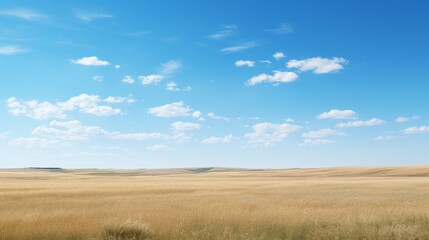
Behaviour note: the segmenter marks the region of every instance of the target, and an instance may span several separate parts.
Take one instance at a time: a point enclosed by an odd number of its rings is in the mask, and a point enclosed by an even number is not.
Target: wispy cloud
[[[289,24],[283,23],[278,27],[273,29],[266,29],[265,31],[275,34],[279,35],[286,34],[294,32],[293,31],[292,27]]]
[[[239,138],[234,136],[231,134],[230,134],[223,137],[210,137],[203,140],[201,142],[205,144],[209,144],[224,143],[230,143],[239,140]]]
[[[347,63],[347,60],[343,58],[333,57],[335,58],[327,59],[329,58],[313,57],[315,58],[310,58],[302,60],[296,60],[294,59],[287,62],[287,67],[290,68],[295,68],[302,72],[311,71],[316,74],[325,74],[333,72],[337,72],[345,67],[343,65]]]
[[[246,66],[249,67],[253,67],[255,66],[255,62],[254,61],[246,60],[239,60],[235,62],[235,66],[240,67]]]
[[[76,18],[80,19],[81,20],[86,22],[90,22],[94,20],[100,19],[111,18],[114,16],[112,15],[107,13],[101,12],[92,12],[80,11],[75,13]]]
[[[255,42],[246,42],[241,44],[229,47],[224,48],[219,51],[227,53],[232,53],[241,51],[246,50],[257,46],[259,45]]]
[[[36,11],[28,9],[9,9],[5,10],[0,10],[0,15],[6,16],[15,17],[31,21],[35,21],[40,20],[47,18],[47,16]]]
[[[29,51],[27,50],[29,49],[25,49],[18,46],[14,46],[13,45],[9,46],[6,46],[0,47],[0,55],[13,55],[21,53]]]
[[[372,119],[367,121],[358,120],[360,121],[353,121],[344,123],[340,123],[336,125],[339,128],[356,127],[367,127],[381,125],[385,124],[385,121],[375,118]]]
[[[234,34],[234,33],[237,28],[237,26],[235,25],[224,25],[222,30],[216,33],[209,35],[208,38],[213,39],[221,39],[231,35]]]
[[[412,127],[404,129],[404,133],[407,134],[412,134],[425,133],[429,133],[429,126],[421,126],[419,127]]]

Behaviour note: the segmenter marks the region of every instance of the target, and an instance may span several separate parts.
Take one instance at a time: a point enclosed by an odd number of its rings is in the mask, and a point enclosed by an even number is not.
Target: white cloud
[[[173,131],[178,132],[183,132],[187,131],[196,130],[201,128],[201,125],[196,123],[186,122],[179,121],[171,124]]]
[[[266,123],[259,123],[252,126],[253,132],[245,134],[245,136],[248,140],[250,145],[263,146],[268,146],[274,144],[274,143],[283,141],[290,133],[300,130],[302,128],[299,126],[286,123],[282,124],[276,124],[270,123],[264,122]]]
[[[76,13],[75,16],[79,19],[86,22],[91,22],[91,21],[99,19],[112,18],[113,16],[109,14],[100,12],[85,12],[81,11]]]
[[[67,110],[68,111],[78,110],[82,112],[99,116],[106,116],[120,114],[122,113],[120,109],[116,109],[106,105],[99,105],[100,102],[114,103],[113,100],[118,101],[122,101],[130,103],[134,101],[134,99],[118,97],[109,97],[105,100],[101,100],[100,96],[96,95],[81,94],[71,98],[64,102],[51,103],[46,101],[44,102],[40,102],[35,100],[27,101],[19,101],[14,97],[9,98],[7,101],[10,113],[15,116],[24,116],[40,120],[51,118],[65,118]]]
[[[400,137],[388,135],[381,135],[376,137],[375,136],[374,140],[381,141],[385,141],[398,139]]]
[[[167,151],[171,149],[168,146],[160,144],[155,144],[157,145],[152,145],[147,147],[146,149],[152,151]]]
[[[225,143],[231,143],[231,142],[239,140],[239,138],[234,136],[231,134],[230,134],[223,137],[211,137],[203,140],[200,142],[207,144]]]
[[[412,120],[416,120],[420,118],[419,116],[414,116],[412,117],[399,117],[394,121],[397,123],[404,123]]]
[[[112,139],[131,140],[140,140],[159,139],[166,139],[167,137],[166,135],[159,133],[114,133],[110,135]]]
[[[120,69],[121,67],[121,65],[118,65],[118,64],[114,66],[116,70],[117,69]]]
[[[254,42],[247,42],[238,45],[225,48],[224,48],[220,50],[221,52],[230,53],[237,52],[249,49],[257,46],[258,44]]]
[[[192,108],[189,108],[191,107],[185,105],[182,101],[178,102],[173,102],[173,103],[160,106],[151,108],[148,109],[148,113],[154,115],[158,117],[173,117],[190,116],[191,114]]]
[[[358,120],[360,121],[353,121],[344,123],[340,123],[336,125],[339,128],[355,127],[359,127],[374,126],[381,125],[385,124],[385,121],[375,118],[372,119],[367,121]]]
[[[305,138],[313,139],[317,139],[324,138],[328,136],[341,136],[346,135],[342,132],[327,128],[326,128],[324,129],[323,129],[315,131],[310,131],[305,133],[304,132],[302,136]]]
[[[103,76],[99,76],[97,75],[98,76],[93,76],[93,80],[95,81],[102,82],[104,77]]]
[[[61,144],[59,140],[47,139],[40,138],[34,137],[27,137],[29,138],[19,137],[21,138],[17,138],[10,141],[10,145],[15,146],[21,146],[29,148],[37,147],[42,148],[46,148]]]
[[[111,96],[107,97],[107,98],[103,100],[103,102],[110,103],[133,103],[137,100],[127,97],[116,97]]]
[[[130,84],[132,84],[136,81],[135,80],[132,76],[128,75],[126,75],[122,80],[122,82]]]
[[[288,118],[285,120],[287,123],[291,123],[294,122],[294,119],[290,118]]]
[[[313,57],[315,58],[310,58],[302,60],[291,60],[287,62],[287,67],[290,68],[295,68],[303,72],[308,71],[313,71],[313,73],[318,74],[324,74],[338,71],[342,69],[343,69],[343,64],[347,63],[347,61],[343,58],[339,58],[335,57],[331,59],[318,57]]]
[[[139,79],[143,85],[153,84],[161,82],[164,77],[164,76],[156,74],[152,74],[154,75],[142,76],[138,76]]]
[[[168,75],[181,68],[182,65],[180,61],[178,60],[172,60],[165,63],[161,64],[161,74],[164,75]]]
[[[65,118],[66,116],[63,109],[58,106],[48,102],[39,102],[34,100],[25,102],[19,102],[16,98],[12,97],[7,100],[7,104],[9,108],[10,113],[15,116],[26,116],[35,119],[41,120],[49,118]]]
[[[35,21],[40,20],[47,18],[47,16],[33,10],[27,9],[7,9],[9,10],[4,10],[0,11],[0,15],[7,16],[15,17],[31,21]]]
[[[95,56],[91,56],[89,57],[84,57],[80,59],[75,60],[71,60],[72,63],[87,66],[107,66],[111,64],[107,61],[102,60],[98,59],[99,58]]]
[[[260,62],[267,64],[271,64],[271,61],[269,60],[260,60]]]
[[[4,139],[8,138],[9,133],[7,132],[1,132],[0,135],[0,139]]]
[[[52,139],[70,141],[78,141],[87,140],[92,137],[99,136],[107,136],[111,133],[97,126],[86,126],[82,125],[80,121],[77,120],[62,122],[54,120],[49,123],[49,125],[45,125],[37,127],[32,131],[32,135],[34,135],[40,138],[47,139]]]
[[[202,112],[198,111],[196,111],[192,113],[192,117],[196,118],[200,118],[202,116]]]
[[[188,86],[186,88],[182,88],[182,89],[178,87],[178,86],[175,82],[171,81],[166,85],[166,90],[171,91],[190,91],[192,87]]]
[[[286,83],[295,81],[298,77],[297,73],[291,72],[274,71],[274,75],[265,74],[265,73],[258,75],[253,77],[247,81],[247,85],[251,86],[265,82],[278,84],[279,83]]]
[[[255,66],[255,62],[254,61],[244,60],[239,60],[235,62],[235,65],[238,67],[246,66],[250,67],[254,67]]]
[[[328,112],[325,112],[317,116],[318,119],[356,119],[357,117],[357,113],[351,110],[343,110],[333,109]]]
[[[404,129],[404,133],[407,134],[412,134],[425,133],[429,133],[429,126],[421,126],[419,127],[412,127]]]
[[[213,39],[221,39],[231,35],[234,34],[235,31],[237,27],[236,25],[224,25],[222,30],[216,33],[209,35],[208,38]]]
[[[278,27],[273,29],[268,29],[264,31],[270,32],[274,34],[280,35],[285,34],[287,34],[293,32],[293,31],[292,27],[289,24],[283,23]]]
[[[12,55],[25,52],[29,50],[22,48],[18,46],[9,45],[11,46],[6,46],[0,47],[0,55]]]
[[[335,141],[328,139],[306,139],[305,138],[303,146],[304,145],[322,145],[331,144],[335,143]]]
[[[277,61],[285,57],[284,53],[282,52],[277,52],[273,54],[273,59],[274,57]]]
[[[218,116],[215,114],[210,112],[210,113],[207,114],[207,116],[213,119],[220,120],[229,121],[229,118],[224,117],[220,116]]]

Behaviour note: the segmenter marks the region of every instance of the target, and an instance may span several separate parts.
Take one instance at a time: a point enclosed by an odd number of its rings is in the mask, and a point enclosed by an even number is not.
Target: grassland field
[[[429,240],[429,166],[410,167],[361,167],[305,169],[258,170],[215,168],[140,170],[102,170],[92,169],[51,171],[40,169],[0,169],[0,240],[37,239],[43,240],[58,239],[154,239],[184,240],[199,239],[217,240],[232,239],[252,240],[303,239],[387,239]]]

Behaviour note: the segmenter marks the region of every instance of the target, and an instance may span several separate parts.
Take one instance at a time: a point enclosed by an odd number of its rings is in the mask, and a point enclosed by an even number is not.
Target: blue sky
[[[172,1],[130,1],[126,4],[116,1],[1,1],[0,6],[0,143],[0,167],[56,166],[70,168],[152,168],[213,166],[259,168],[314,167],[370,165],[412,165],[428,163],[429,149],[428,75],[429,55],[428,2],[422,1],[183,1],[179,4]]]

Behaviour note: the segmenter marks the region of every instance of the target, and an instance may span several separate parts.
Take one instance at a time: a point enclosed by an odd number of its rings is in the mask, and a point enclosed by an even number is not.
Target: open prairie
[[[67,170],[55,171],[24,169],[0,169],[0,239],[220,239],[414,239],[429,239],[429,166],[416,167],[374,167],[266,170],[225,169],[215,168],[155,170]]]

